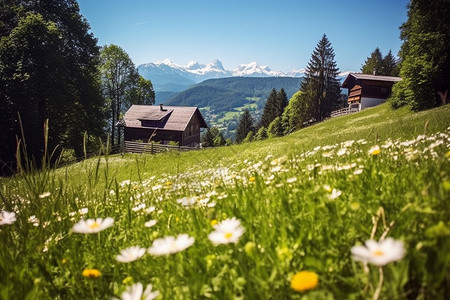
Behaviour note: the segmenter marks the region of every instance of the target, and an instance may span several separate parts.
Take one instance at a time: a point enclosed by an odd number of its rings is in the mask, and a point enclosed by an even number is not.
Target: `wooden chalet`
[[[158,105],[160,106],[144,105],[132,105],[125,114],[121,123],[124,128],[124,138],[125,142],[130,141],[141,141],[146,143],[151,142],[159,142],[166,145],[170,142],[177,142],[179,146],[199,147],[200,143],[200,128],[206,128],[208,127],[202,115],[197,107],[168,106]]]
[[[386,101],[386,99],[390,96],[393,84],[401,80],[401,77],[385,76],[357,73],[350,73],[343,82],[342,88],[348,88],[348,101],[350,109],[360,110],[380,104]]]

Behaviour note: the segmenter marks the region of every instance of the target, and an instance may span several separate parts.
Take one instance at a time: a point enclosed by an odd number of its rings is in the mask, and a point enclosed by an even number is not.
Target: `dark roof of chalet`
[[[342,88],[346,88],[348,87],[347,83],[348,85],[349,78],[353,77],[357,80],[366,80],[375,81],[392,82],[394,83],[399,81],[402,79],[399,77],[389,76],[377,75],[358,73],[349,73],[342,85]]]
[[[128,111],[125,114],[123,118],[127,127],[140,128],[150,128],[152,127],[142,126],[141,121],[160,121],[168,116],[168,118],[163,128],[158,128],[163,130],[184,131],[192,118],[196,114],[200,122],[200,127],[204,128],[208,127],[202,115],[197,107],[175,106],[163,106],[163,111],[159,105],[132,105]]]

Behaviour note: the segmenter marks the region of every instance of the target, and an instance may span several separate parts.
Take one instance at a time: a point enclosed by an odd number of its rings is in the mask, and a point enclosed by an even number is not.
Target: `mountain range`
[[[298,70],[286,73],[279,71],[273,71],[267,66],[260,66],[257,62],[252,62],[248,64],[242,64],[233,70],[228,70],[224,68],[222,63],[217,59],[205,65],[194,61],[189,62],[186,66],[176,64],[168,59],[162,61],[139,65],[138,70],[143,77],[151,80],[155,91],[160,92],[168,91],[173,92],[183,91],[189,87],[208,79],[232,77],[302,77],[305,70]]]

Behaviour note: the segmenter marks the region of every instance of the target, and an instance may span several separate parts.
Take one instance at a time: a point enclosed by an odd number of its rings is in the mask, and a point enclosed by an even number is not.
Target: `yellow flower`
[[[298,272],[292,277],[291,282],[291,288],[295,290],[296,291],[301,292],[313,289],[318,285],[318,280],[319,280],[318,276],[315,272],[307,271],[301,271],[299,272]]]
[[[254,182],[256,179],[257,178],[253,176],[249,178],[249,180],[250,182]]]
[[[101,276],[101,272],[99,270],[95,269],[84,269],[82,273],[83,276],[85,277],[92,278],[96,278]]]
[[[380,152],[380,147],[378,145],[374,145],[376,146],[371,147],[368,152],[368,154],[374,156],[379,155],[381,151]]]
[[[214,219],[210,221],[211,226],[215,226],[214,225],[218,224],[218,220],[216,219]]]

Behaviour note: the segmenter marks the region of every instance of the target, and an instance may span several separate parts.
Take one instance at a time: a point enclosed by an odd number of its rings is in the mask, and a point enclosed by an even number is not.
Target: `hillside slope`
[[[143,291],[161,299],[399,299],[447,299],[450,292],[450,212],[448,202],[450,195],[450,105],[414,114],[406,108],[394,111],[386,104],[350,115],[331,119],[283,137],[245,144],[186,152],[171,152],[154,155],[122,154],[98,157],[55,170],[47,169],[0,180],[0,291],[4,299],[102,299],[140,297]]]

